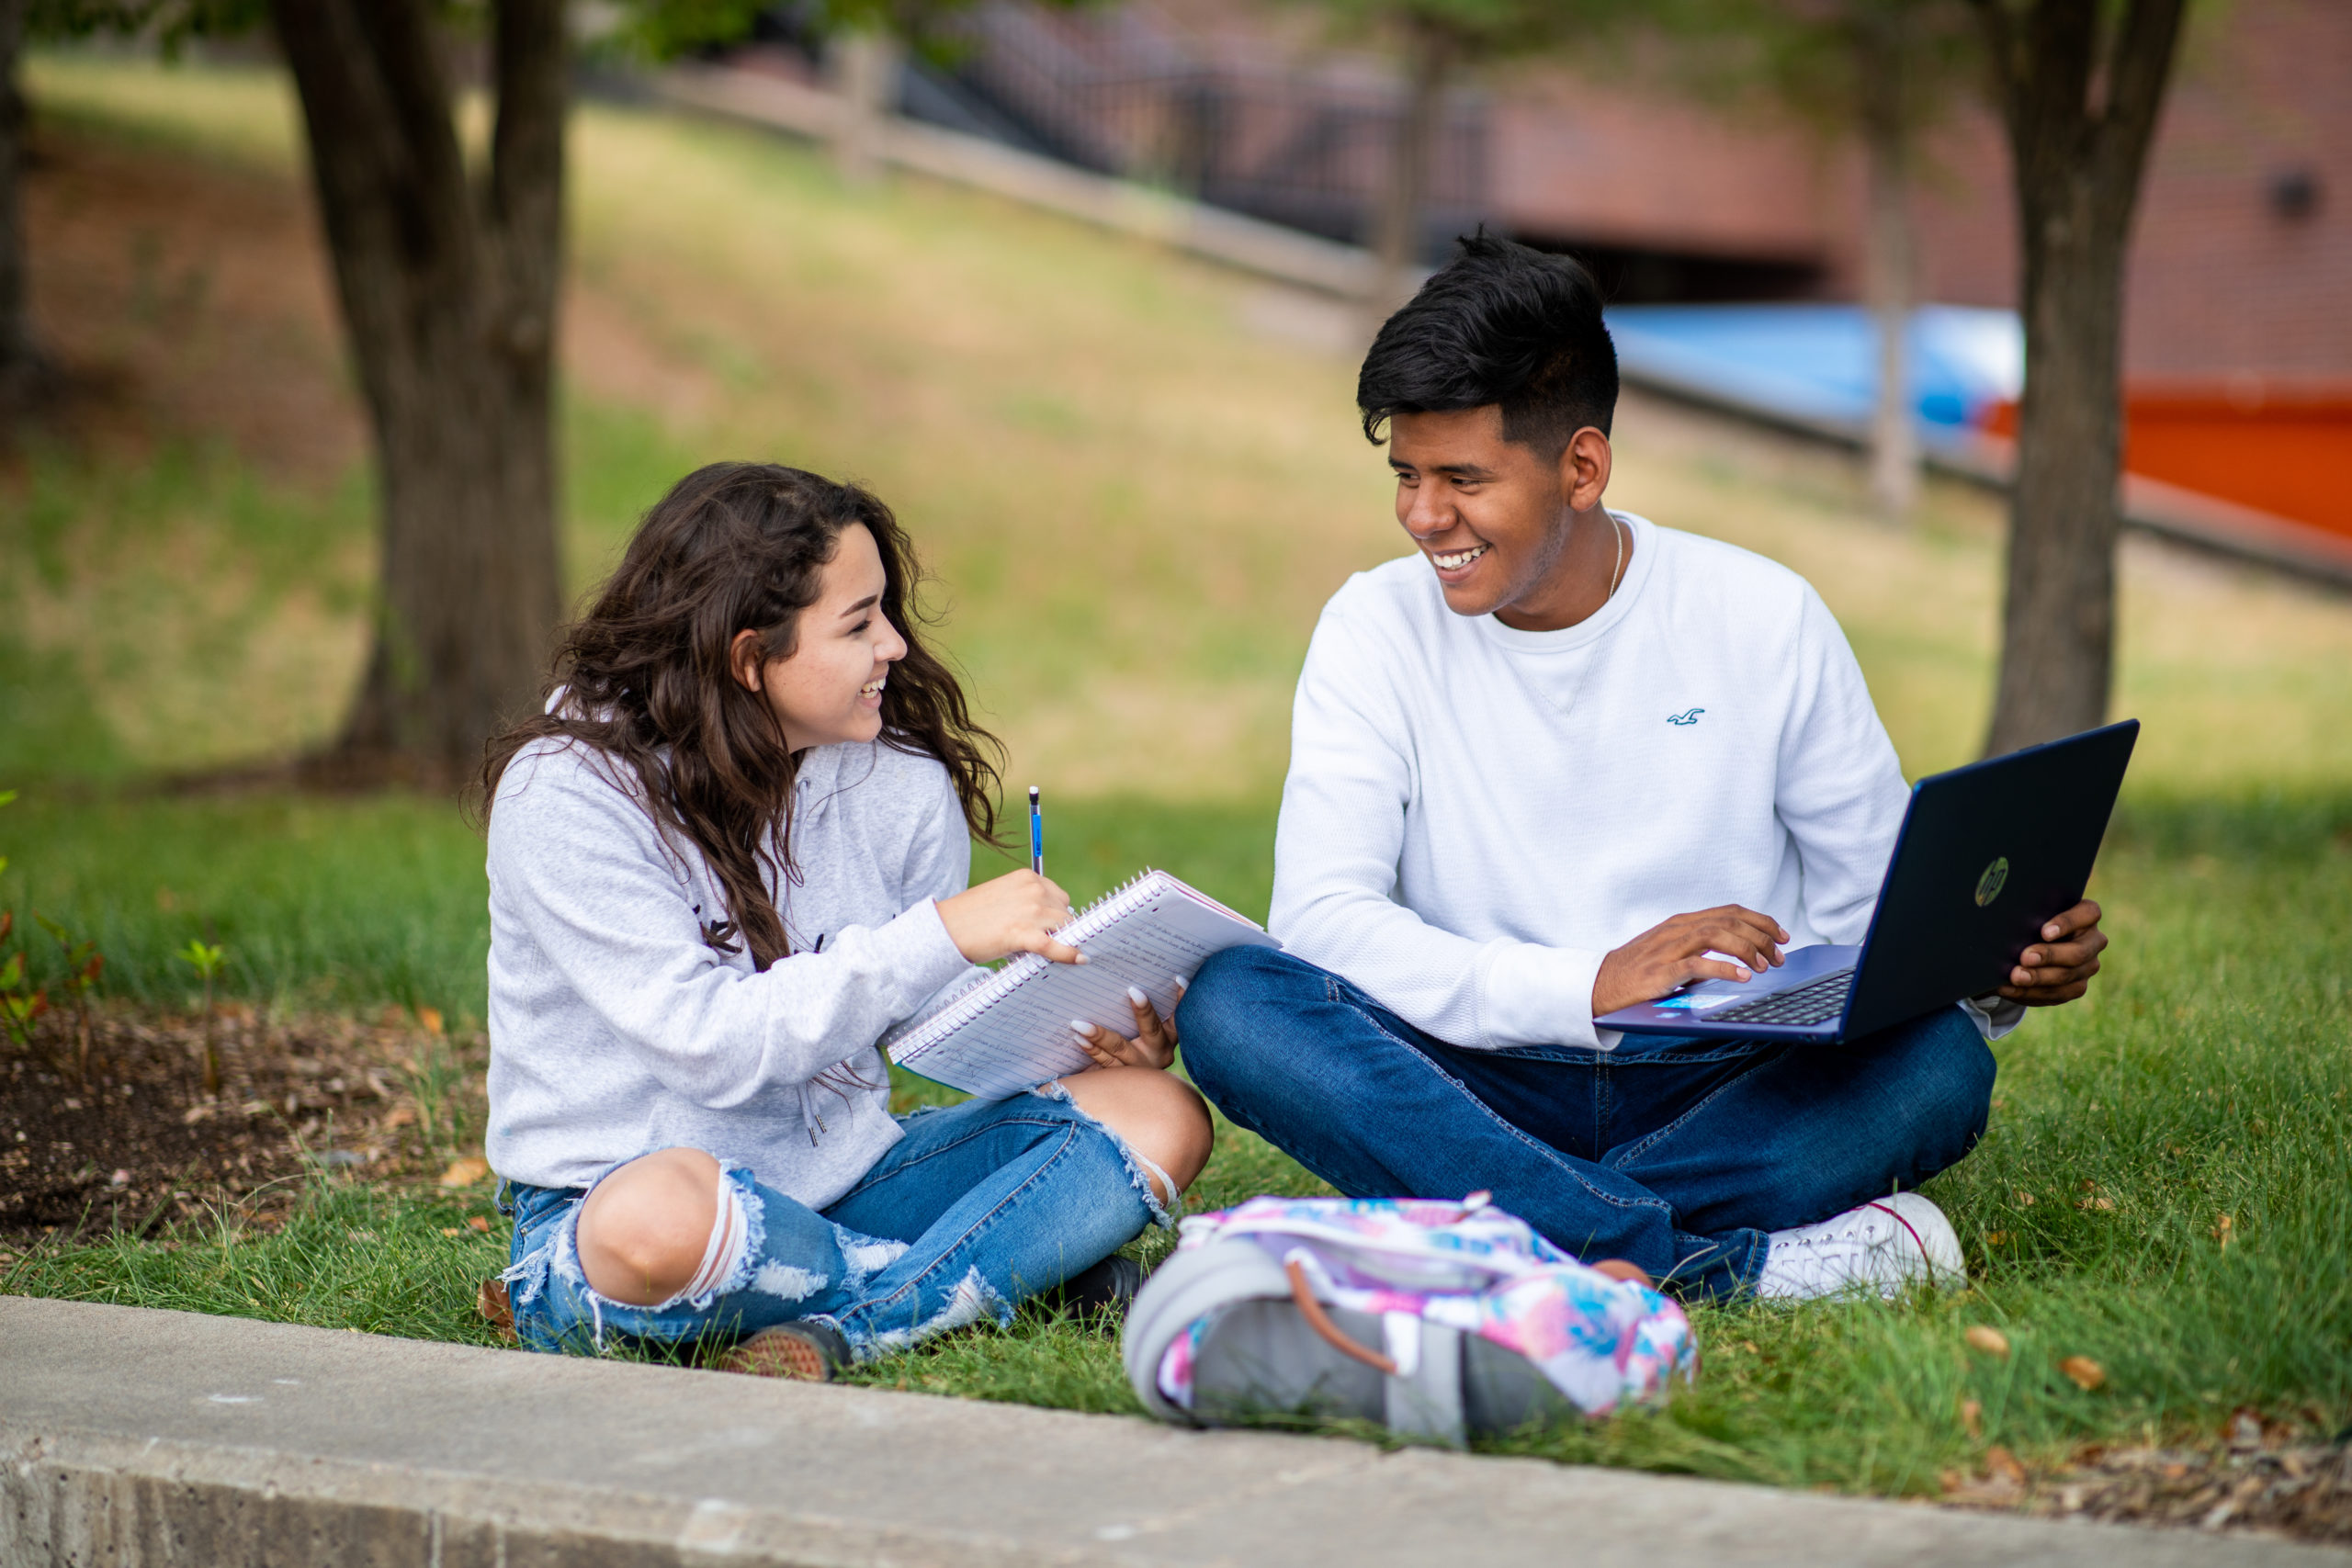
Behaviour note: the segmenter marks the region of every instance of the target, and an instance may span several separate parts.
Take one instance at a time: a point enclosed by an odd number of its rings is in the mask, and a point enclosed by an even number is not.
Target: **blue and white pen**
[[[1043,875],[1043,828],[1039,787],[1033,785],[1028,788],[1033,873]]]

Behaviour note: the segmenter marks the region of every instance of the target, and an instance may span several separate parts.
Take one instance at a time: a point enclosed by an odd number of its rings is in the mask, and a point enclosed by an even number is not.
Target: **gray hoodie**
[[[761,974],[738,936],[731,954],[706,941],[706,928],[729,919],[715,878],[690,843],[666,842],[639,802],[634,774],[588,748],[544,740],[520,751],[501,779],[487,839],[490,894],[488,1159],[503,1178],[543,1187],[582,1187],[609,1167],[662,1147],[692,1146],[749,1168],[762,1182],[816,1208],[840,1198],[899,1137],[876,1038],[968,971],[933,903],[967,887],[970,846],[957,799],[943,764],[872,743],[816,748],[801,757],[791,833],[797,879],[773,889],[792,952]]]

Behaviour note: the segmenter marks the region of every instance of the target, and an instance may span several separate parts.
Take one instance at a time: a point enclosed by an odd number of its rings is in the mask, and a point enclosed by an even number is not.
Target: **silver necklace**
[[[1616,561],[1610,589],[1604,599],[1604,604],[1612,598],[1621,581],[1624,558],[1625,540],[1623,524],[1611,513],[1608,513],[1612,528],[1612,536],[1616,543]]]

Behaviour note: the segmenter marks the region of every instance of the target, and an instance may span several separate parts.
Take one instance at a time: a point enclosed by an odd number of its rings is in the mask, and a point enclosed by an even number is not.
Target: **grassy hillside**
[[[690,466],[722,456],[771,457],[868,480],[905,516],[936,573],[946,638],[1013,746],[1015,775],[1071,794],[1265,801],[1281,776],[1291,680],[1319,604],[1347,573],[1399,552],[1382,463],[1355,431],[1350,360],[1264,331],[1266,321],[1326,309],[1147,246],[915,179],[846,192],[810,150],[753,131],[590,105],[574,120],[573,286],[567,299],[565,457],[571,576],[583,589],[609,564],[637,513]],[[274,183],[285,205],[264,255],[291,303],[237,293],[238,245],[149,206],[81,269],[119,272],[123,297],[193,345],[249,321],[304,344],[300,362],[274,372],[340,423],[301,463],[198,425],[100,465],[52,452],[7,482],[27,502],[0,525],[0,593],[17,607],[0,650],[12,704],[0,721],[0,770],[108,773],[266,755],[327,733],[356,667],[369,565],[356,420],[300,192],[290,100],[276,76],[51,57],[31,70],[34,96],[54,134],[181,164],[187,189]],[[1809,576],[1845,623],[1909,769],[1927,772],[1971,756],[1983,730],[1998,597],[1998,505],[1973,491],[1938,486],[1917,527],[1894,534],[1869,520],[1850,465],[1633,399],[1620,415],[1615,503],[1769,553]],[[2147,721],[2133,788],[2210,790],[2352,780],[2352,619],[2342,602],[2138,547],[2125,553],[2119,710]]]

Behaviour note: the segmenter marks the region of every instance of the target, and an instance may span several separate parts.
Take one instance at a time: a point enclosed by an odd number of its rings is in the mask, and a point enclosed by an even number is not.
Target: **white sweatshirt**
[[[823,746],[801,758],[791,838],[797,881],[775,889],[793,952],[760,973],[739,938],[731,954],[705,942],[704,924],[727,919],[726,904],[703,858],[687,844],[665,844],[637,799],[634,777],[587,749],[539,741],[519,752],[502,777],[490,823],[489,1162],[503,1177],[538,1186],[580,1187],[611,1166],[663,1146],[688,1145],[749,1167],[762,1182],[816,1208],[838,1199],[902,1134],[888,1112],[888,1072],[873,1042],[969,967],[947,934],[933,902],[967,886],[970,850],[964,818],[944,766],[876,744]],[[817,1077],[844,1066],[875,1088]]]
[[[1279,820],[1271,928],[1296,955],[1340,975],[1426,1032],[1465,1048],[1553,1044],[1613,1048],[1622,1036],[1592,1026],[1591,988],[1605,953],[1673,915],[1735,902],[1778,918],[1797,945],[1863,940],[1909,793],[1843,632],[1811,586],[1781,566],[1735,547],[1616,513],[1632,531],[1633,557],[1615,596],[1577,626],[1534,634],[1448,610],[1433,573],[1419,553],[1355,576],[1329,602],[1314,636],[1295,695],[1292,761]],[[1979,1025],[2005,1032],[2023,1009],[2004,1003]]]

